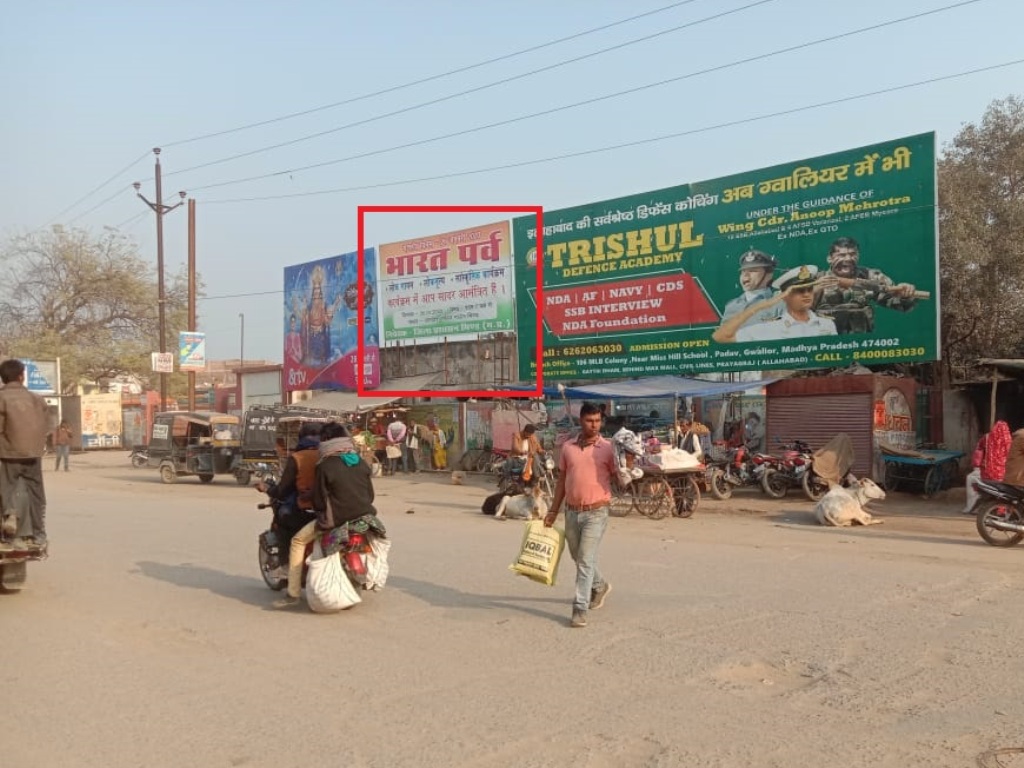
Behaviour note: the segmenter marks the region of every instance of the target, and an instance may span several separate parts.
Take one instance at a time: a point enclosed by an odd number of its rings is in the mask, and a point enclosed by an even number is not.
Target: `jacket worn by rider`
[[[309,510],[313,508],[313,488],[315,484],[316,465],[319,458],[318,450],[318,442],[301,439],[295,450],[287,459],[279,482],[267,489],[267,495],[274,499],[285,501],[294,495],[296,500],[295,505],[298,509]]]
[[[42,397],[30,391],[19,381],[12,381],[0,388],[0,459],[9,460],[22,460],[39,458],[43,455],[48,429],[48,407]]]
[[[322,530],[331,530],[345,523],[367,515],[377,515],[374,505],[374,491],[370,467],[354,453],[342,453],[324,456],[316,466],[316,480],[313,491],[313,503],[317,513],[317,527]]]

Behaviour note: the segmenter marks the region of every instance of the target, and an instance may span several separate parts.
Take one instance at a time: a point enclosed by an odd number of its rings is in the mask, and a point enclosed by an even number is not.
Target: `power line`
[[[278,200],[367,190],[454,178],[511,169],[575,158],[665,141],[813,110],[964,77],[1024,63],[1024,58],[1011,61],[863,93],[741,119],[734,120],[674,133],[548,157],[452,173],[342,188],[267,196],[203,201],[208,205]]]
[[[475,133],[612,99],[711,73],[720,71],[869,32],[978,2],[982,0],[963,0],[951,5],[872,25],[772,51],[681,75],[581,101],[449,133],[376,150],[371,150],[341,158],[273,172],[196,187],[195,191],[203,190],[238,184],[306,171],[366,158]]]
[[[394,92],[486,66],[576,39],[646,17],[655,15],[683,5],[689,4],[698,0],[681,0],[668,5],[547,42],[444,72],[317,107],[232,128],[209,133],[173,142],[163,143],[163,147],[173,147],[230,134],[311,114]]]
[[[81,203],[95,194],[149,156],[150,152],[147,151],[83,196],[51,218],[44,226],[48,226],[75,208]]]
[[[85,211],[70,219],[68,223],[71,224],[110,202],[118,196],[123,194],[128,190],[122,189],[118,189],[109,196]]]
[[[208,296],[198,297],[197,300],[202,301],[226,299],[243,298],[262,296],[270,295],[283,294],[284,290],[276,290],[272,291],[266,291],[234,294],[214,296]]]
[[[467,95],[479,92],[588,59],[688,28],[747,10],[777,0],[756,0],[746,5],[618,44],[526,72],[398,109],[300,137],[210,161],[165,174],[165,177],[190,172],[290,146],[356,127],[442,103]],[[980,2],[980,0],[965,0],[965,2]]]
[[[148,215],[152,211],[144,210],[129,218],[115,227],[117,229],[121,229],[132,224],[137,221]]]
[[[563,37],[469,65],[333,103],[233,128],[205,134],[173,142],[164,143],[163,147],[179,146],[210,138],[222,136],[319,112],[397,91],[482,67],[576,39],[692,3],[698,0],[679,0],[674,3]],[[48,226],[75,208],[149,156],[151,152],[147,151],[51,218],[43,226]],[[96,210],[98,205],[85,213]],[[191,168],[176,172],[183,173]]]

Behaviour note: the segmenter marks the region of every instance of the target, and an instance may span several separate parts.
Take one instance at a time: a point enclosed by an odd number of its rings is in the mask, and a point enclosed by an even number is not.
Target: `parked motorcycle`
[[[528,483],[523,480],[523,473],[526,467],[526,461],[525,457],[512,456],[504,461],[498,471],[497,483],[499,492],[505,495],[517,495],[525,493],[528,488],[539,482],[549,499],[553,497],[555,482],[554,476],[555,464],[554,458],[549,454],[545,453],[540,457],[541,473]]]
[[[1024,487],[994,481],[980,480],[974,481],[974,486],[979,494],[979,498],[975,505],[977,530],[983,540],[995,547],[1012,547],[1024,540]]]
[[[801,478],[801,485],[805,495],[810,501],[817,502],[827,493],[834,484],[847,488],[855,479],[851,473],[854,462],[854,452],[852,440],[847,433],[838,433],[821,448],[810,454],[809,462]]]
[[[765,493],[772,498],[779,499],[783,498],[787,495],[789,488],[802,486],[806,474],[811,465],[812,452],[809,444],[800,440],[795,440],[790,443],[779,445],[780,453],[776,456],[772,456],[762,476],[762,487]]]
[[[735,488],[757,485],[762,486],[762,477],[772,457],[761,453],[752,453],[742,446],[730,450],[727,458],[723,461],[713,462],[709,465],[706,481],[711,494],[717,499],[726,500],[730,498]]]

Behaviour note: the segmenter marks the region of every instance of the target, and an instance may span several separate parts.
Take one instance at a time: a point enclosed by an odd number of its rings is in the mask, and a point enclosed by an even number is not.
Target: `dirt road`
[[[567,559],[555,588],[541,586],[508,572],[522,529],[479,514],[485,485],[452,486],[445,475],[379,479],[378,505],[394,539],[389,586],[349,612],[328,616],[268,608],[276,595],[265,588],[256,568],[256,539],[267,517],[254,509],[260,495],[226,477],[202,487],[194,477],[169,487],[158,482],[155,470],[131,470],[125,453],[73,456],[71,473],[46,472],[52,557],[31,566],[27,590],[0,598],[0,690],[4,691],[2,762],[14,768],[180,766],[587,766],[971,766],[986,749],[1024,745],[1022,683],[1024,549],[1002,551],[981,544],[971,519],[954,514],[963,496],[926,502],[903,495],[876,507],[886,524],[856,531],[813,526],[808,502],[737,495],[728,505],[705,500],[692,520],[613,519],[601,563],[615,590],[584,630],[568,628],[573,571]]]

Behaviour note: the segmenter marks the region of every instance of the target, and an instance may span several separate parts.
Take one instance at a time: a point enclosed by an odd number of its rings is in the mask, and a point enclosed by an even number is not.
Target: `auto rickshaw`
[[[171,411],[156,414],[152,429],[147,466],[159,468],[162,482],[172,483],[182,476],[197,475],[202,483],[210,483],[216,474],[234,474],[234,470],[241,447],[240,434],[240,421],[237,416],[214,412],[195,412]]]
[[[254,472],[260,472],[264,466],[282,464],[297,440],[298,427],[303,419],[326,423],[332,420],[340,420],[340,415],[330,411],[292,406],[255,405],[247,409],[242,420],[241,433],[241,449],[237,455],[234,474],[239,485],[248,485]],[[286,426],[282,432],[278,433],[278,424],[283,419],[289,419],[293,426]],[[289,431],[295,432],[289,438]]]
[[[275,448],[279,473],[283,473],[285,460],[291,455],[298,441],[299,431],[303,425],[311,422],[322,424],[332,421],[341,421],[337,418],[318,415],[309,413],[304,413],[297,415],[293,414],[282,416],[278,419],[275,431]],[[360,456],[370,467],[372,476],[376,477],[381,474],[380,465],[375,456],[372,448],[368,446],[366,440],[357,435],[353,435],[353,443]],[[343,422],[350,432],[355,432],[354,425]]]

